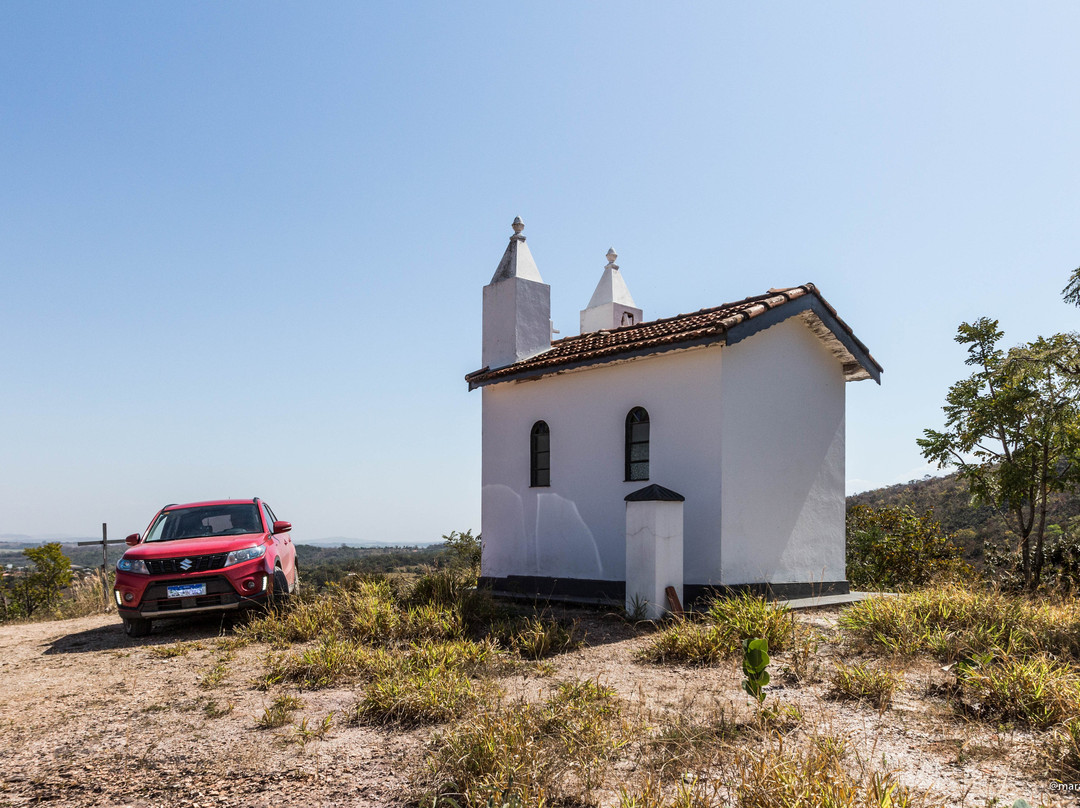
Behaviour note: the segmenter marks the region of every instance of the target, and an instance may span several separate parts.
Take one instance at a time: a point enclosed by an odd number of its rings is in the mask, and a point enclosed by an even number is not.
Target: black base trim
[[[544,600],[584,603],[622,605],[625,601],[625,582],[591,579],[555,578],[551,577],[510,575],[502,578],[482,576],[478,582],[478,587],[490,589],[493,595]]]
[[[753,583],[733,585],[710,585],[690,584],[684,585],[684,596],[687,608],[701,608],[717,597],[730,597],[744,593],[748,593],[762,597],[768,600],[789,600],[818,597],[828,595],[837,595],[848,594],[850,589],[848,580],[834,582],[804,583]]]
[[[477,583],[479,587],[490,590],[493,595],[520,599],[524,598],[548,601],[613,605],[622,606],[625,602],[625,581],[511,575],[504,577],[482,576]],[[747,592],[773,600],[788,600],[849,593],[850,589],[847,581],[812,583],[755,583],[726,586],[718,585],[686,584],[684,588],[685,608],[692,609],[702,608],[715,597],[728,597]]]

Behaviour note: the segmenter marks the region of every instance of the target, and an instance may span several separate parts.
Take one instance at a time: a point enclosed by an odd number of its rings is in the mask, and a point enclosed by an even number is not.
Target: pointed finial
[[[515,235],[510,238],[524,239],[525,237],[520,234],[524,228],[524,224],[519,215],[513,220],[512,227]]]
[[[614,263],[618,256],[613,248],[609,248],[606,256],[608,260],[608,264],[606,265],[605,269],[609,268],[618,270],[619,266]]]

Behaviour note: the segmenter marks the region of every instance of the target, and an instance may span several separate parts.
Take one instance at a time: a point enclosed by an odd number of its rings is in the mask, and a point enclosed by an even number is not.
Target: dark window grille
[[[543,421],[537,421],[532,428],[530,442],[530,453],[531,487],[550,487],[550,435],[548,425]]]
[[[627,415],[625,425],[625,481],[644,481],[649,479],[649,449],[650,429],[649,416],[646,410],[640,407],[635,407]]]

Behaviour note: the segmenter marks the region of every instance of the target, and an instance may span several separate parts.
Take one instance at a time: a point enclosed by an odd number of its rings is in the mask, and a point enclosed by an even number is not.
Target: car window
[[[258,512],[254,503],[235,504],[171,509],[160,514],[148,532],[145,541],[149,542],[234,535],[261,532]]]

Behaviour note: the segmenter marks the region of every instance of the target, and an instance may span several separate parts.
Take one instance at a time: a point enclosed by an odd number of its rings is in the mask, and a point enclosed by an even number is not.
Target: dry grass
[[[844,700],[867,701],[873,704],[882,713],[891,706],[893,696],[903,685],[904,676],[902,672],[875,664],[854,663],[849,665],[841,662],[836,664],[829,681],[829,695],[833,698]]]
[[[866,648],[901,655],[931,654],[942,662],[954,662],[973,655],[996,651],[1009,655],[1051,654],[1060,658],[1080,661],[1080,603],[1073,599],[1031,599],[1022,595],[1009,595],[990,589],[966,588],[956,584],[946,584],[936,588],[923,590],[891,598],[873,598],[854,604],[842,613],[839,624],[849,638]]]
[[[797,624],[787,606],[766,601],[761,598],[744,593],[730,598],[719,598],[713,601],[701,620],[687,619],[678,620],[656,634],[639,654],[639,661],[666,664],[714,665],[741,652],[743,640],[758,638],[767,639],[771,653],[781,651],[790,646],[798,631]]]
[[[595,791],[611,777],[610,761],[628,741],[621,717],[621,706],[611,690],[592,680],[566,682],[556,687],[542,704],[519,703],[493,705],[439,736],[428,766],[426,804],[447,806],[536,805],[547,802],[590,805]]]
[[[1080,676],[1074,667],[1040,654],[1029,658],[1010,656],[991,659],[983,664],[964,665],[958,668],[957,677],[959,688],[958,698],[968,711],[975,714],[995,718],[1002,717],[1017,720],[1027,725],[1042,729],[1061,723],[1080,719]]]

